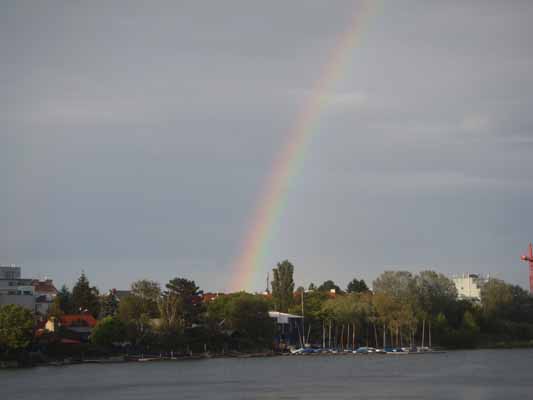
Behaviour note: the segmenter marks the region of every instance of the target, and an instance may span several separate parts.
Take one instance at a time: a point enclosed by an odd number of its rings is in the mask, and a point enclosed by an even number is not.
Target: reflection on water
[[[219,359],[179,362],[167,362],[89,365],[77,365],[66,367],[44,367],[25,370],[0,370],[1,399],[77,400],[86,399],[151,399],[155,400],[188,398],[193,399],[392,399],[522,399],[533,398],[532,370],[533,350],[485,350],[453,352],[442,354],[406,356],[296,356],[248,359]]]

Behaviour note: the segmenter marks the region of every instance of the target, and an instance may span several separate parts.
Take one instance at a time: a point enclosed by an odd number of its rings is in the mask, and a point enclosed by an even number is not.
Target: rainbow
[[[286,142],[282,150],[273,163],[272,170],[263,188],[250,225],[242,242],[239,255],[234,265],[232,287],[233,291],[244,290],[253,282],[254,274],[262,270],[261,262],[264,258],[272,231],[283,210],[288,191],[291,186],[291,182],[298,174],[303,165],[307,149],[313,135],[318,130],[313,128],[318,124],[322,110],[327,104],[328,96],[334,85],[340,78],[353,50],[359,43],[363,26],[363,22],[369,14],[369,6],[364,1],[355,13],[349,26],[340,36],[337,44],[324,67],[307,100],[288,133]]]

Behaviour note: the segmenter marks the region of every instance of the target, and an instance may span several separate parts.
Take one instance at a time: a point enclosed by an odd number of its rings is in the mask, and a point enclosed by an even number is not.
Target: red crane
[[[530,293],[533,294],[533,246],[531,242],[529,245],[529,251],[528,255],[523,255],[521,258],[522,261],[529,262],[530,272],[529,277],[530,289]]]

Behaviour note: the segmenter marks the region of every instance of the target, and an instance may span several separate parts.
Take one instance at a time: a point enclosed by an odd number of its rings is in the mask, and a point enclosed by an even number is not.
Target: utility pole
[[[533,246],[531,242],[529,245],[528,253],[527,255],[523,255],[521,258],[522,261],[529,262],[529,278],[530,290],[530,294],[533,294]]]

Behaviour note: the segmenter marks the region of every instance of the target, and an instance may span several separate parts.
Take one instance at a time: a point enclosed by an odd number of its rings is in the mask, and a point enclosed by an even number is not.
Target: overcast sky
[[[137,278],[151,278],[163,283],[175,276],[191,277],[205,290],[225,290],[231,286],[234,263],[262,187],[290,129],[342,33],[346,30],[358,5],[350,1],[303,0],[299,1],[36,1],[0,1],[0,264],[21,264],[26,277],[48,276],[70,287],[83,269],[99,289],[126,288]],[[303,169],[291,185],[285,207],[260,272],[248,290],[263,290],[266,273],[280,260],[290,259],[296,267],[296,285],[333,279],[343,287],[354,276],[370,282],[385,269],[434,269],[449,275],[464,272],[486,273],[527,287],[528,267],[518,259],[533,238],[533,1],[395,1],[372,2],[360,40],[323,108]]]

